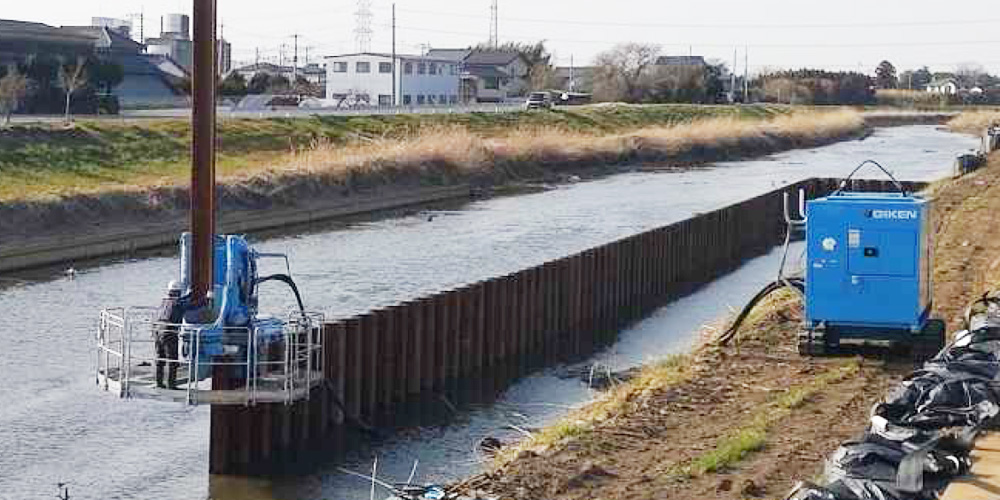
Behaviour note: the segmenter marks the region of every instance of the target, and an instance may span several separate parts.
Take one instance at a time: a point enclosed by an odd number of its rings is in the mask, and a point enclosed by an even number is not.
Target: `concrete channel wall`
[[[140,251],[176,245],[181,232],[188,229],[185,219],[145,227],[136,230],[116,232],[100,232],[88,236],[58,237],[48,238],[22,245],[0,245],[0,273],[56,265],[70,265],[75,262],[119,256],[130,256]],[[395,196],[361,196],[314,207],[253,211],[238,211],[223,215],[219,223],[220,232],[235,234],[277,229],[293,225],[316,223],[332,219],[455,199],[471,197],[471,186],[465,183],[452,186],[423,188]]]
[[[788,192],[795,207],[799,188],[810,198],[825,195],[837,188],[839,179],[810,179],[683,221],[631,236],[541,265],[323,325],[325,382],[308,400],[289,405],[263,404],[250,407],[212,407],[210,471],[217,474],[254,474],[300,463],[317,451],[327,460],[363,443],[364,432],[436,420],[456,405],[489,401],[514,380],[540,367],[581,359],[614,342],[620,330],[673,299],[693,290],[780,243],[784,233],[782,193]],[[853,189],[873,191],[895,190],[887,181],[856,181]],[[923,189],[923,183],[904,183],[907,190]]]

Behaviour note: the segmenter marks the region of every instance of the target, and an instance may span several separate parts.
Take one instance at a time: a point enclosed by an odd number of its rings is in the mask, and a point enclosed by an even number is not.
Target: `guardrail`
[[[367,427],[393,427],[438,414],[451,403],[486,402],[514,380],[538,368],[583,358],[614,341],[622,327],[642,318],[655,309],[733,269],[747,259],[761,254],[783,241],[783,192],[788,192],[797,204],[800,188],[809,199],[830,193],[841,183],[838,179],[810,179],[713,211],[609,243],[547,263],[323,325],[325,383],[309,401],[286,406],[264,405],[243,409],[212,407],[211,473],[246,474],[269,471],[276,458],[286,466],[318,449],[340,454],[350,446],[349,431]],[[888,181],[855,180],[854,190],[884,191],[896,188]],[[907,190],[921,190],[925,183],[903,183]]]

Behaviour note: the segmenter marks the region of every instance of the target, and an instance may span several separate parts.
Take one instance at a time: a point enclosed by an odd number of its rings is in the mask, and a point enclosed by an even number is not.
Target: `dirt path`
[[[625,401],[610,415],[590,422],[586,411],[567,417],[574,430],[551,440],[522,443],[512,460],[500,460],[494,470],[471,478],[458,488],[469,496],[511,499],[639,499],[780,498],[799,480],[808,480],[820,474],[824,459],[842,442],[863,432],[871,405],[914,366],[906,361],[887,362],[874,356],[806,359],[795,353],[794,339],[801,312],[795,300],[788,297],[775,301],[745,327],[738,346],[702,348],[688,359],[690,376],[654,389],[620,387],[616,397]],[[989,167],[960,180],[942,183],[935,191],[937,226],[935,293],[937,314],[949,320],[949,331],[953,331],[966,304],[1000,278],[1000,239],[992,236],[1000,217],[1000,155],[994,155]]]

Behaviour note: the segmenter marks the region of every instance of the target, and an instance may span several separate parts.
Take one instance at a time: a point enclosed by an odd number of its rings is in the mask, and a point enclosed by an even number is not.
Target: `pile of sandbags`
[[[938,497],[952,479],[969,471],[969,455],[976,435],[1000,413],[1000,396],[996,384],[1000,369],[1000,326],[984,326],[978,329],[959,333],[957,340],[903,381],[873,408],[869,427],[860,439],[842,444],[827,461],[821,484],[801,483],[787,496],[788,500],[931,500]]]

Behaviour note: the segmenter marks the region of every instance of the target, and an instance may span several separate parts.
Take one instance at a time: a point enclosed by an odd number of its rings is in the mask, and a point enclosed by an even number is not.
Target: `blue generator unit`
[[[835,351],[843,340],[858,342],[875,341],[910,345],[914,356],[922,360],[934,355],[944,346],[945,326],[943,322],[929,317],[932,305],[932,232],[929,202],[921,197],[904,192],[894,193],[845,192],[837,191],[829,196],[808,201],[806,205],[806,240],[805,327],[799,338],[799,352],[805,355],[822,355]]]

